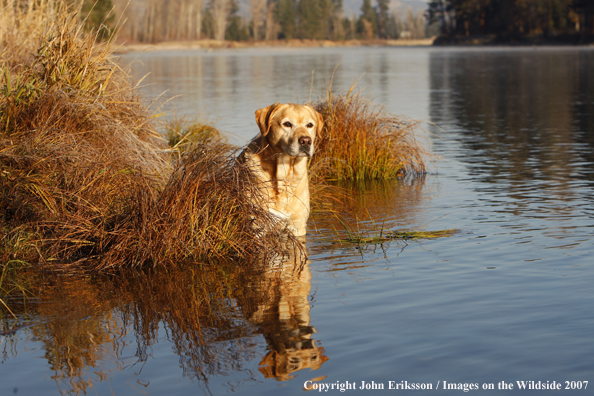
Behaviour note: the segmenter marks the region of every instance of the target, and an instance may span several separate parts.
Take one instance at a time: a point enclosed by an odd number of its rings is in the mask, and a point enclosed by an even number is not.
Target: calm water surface
[[[354,49],[244,50],[229,52],[169,52],[126,55],[121,62],[132,63],[133,76],[144,78],[142,92],[157,110],[180,115],[203,115],[229,134],[231,140],[241,145],[257,133],[253,111],[277,101],[302,102],[320,97],[332,79],[334,92],[342,92],[354,83],[389,112],[425,120],[434,152],[442,157],[429,175],[390,183],[371,183],[353,190],[357,206],[340,208],[349,220],[361,219],[361,227],[373,230],[374,222],[395,229],[459,230],[453,237],[432,240],[348,248],[330,242],[326,230],[337,225],[322,216],[312,216],[307,243],[310,262],[297,270],[289,262],[265,270],[205,269],[139,274],[137,279],[116,280],[59,278],[40,281],[35,296],[24,306],[15,298],[20,320],[3,319],[4,330],[24,326],[1,337],[0,394],[38,395],[72,394],[163,395],[226,394],[283,395],[302,394],[305,381],[321,384],[373,382],[386,388],[374,391],[350,390],[344,393],[462,394],[463,390],[443,389],[445,383],[478,385],[477,394],[543,394],[542,390],[518,390],[517,380],[579,385],[583,390],[560,390],[554,394],[589,394],[594,387],[594,204],[594,50],[585,48],[557,49],[506,49],[358,48]],[[432,385],[433,391],[389,390],[389,381]],[[497,390],[500,381],[515,385],[512,391]],[[492,383],[495,390],[481,390]]]

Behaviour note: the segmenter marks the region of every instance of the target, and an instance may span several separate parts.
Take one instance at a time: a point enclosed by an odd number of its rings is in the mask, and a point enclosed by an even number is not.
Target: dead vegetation
[[[77,16],[58,1],[41,1],[29,9],[3,7],[0,24],[0,234],[0,263],[21,260],[56,269],[106,270],[110,268],[156,266],[187,261],[212,263],[228,260],[243,262],[283,254],[283,247],[294,242],[260,206],[249,203],[262,199],[248,169],[235,162],[236,148],[226,144],[214,128],[197,120],[175,120],[162,128],[139,97],[131,80],[112,58],[112,42],[98,44],[94,33],[85,33]],[[361,96],[350,92],[341,96],[330,96],[314,105],[325,117],[326,127],[311,167],[319,183],[314,192],[327,191],[326,179],[392,178],[404,172],[423,173],[422,151],[410,133],[417,125],[385,114]],[[166,129],[168,141],[158,132]]]
[[[31,58],[14,60],[21,55],[3,42],[0,103],[0,254],[4,262],[16,258],[60,268],[78,268],[99,269],[164,264],[186,260],[209,261],[226,258],[246,259],[267,252],[276,252],[281,248],[271,245],[279,239],[256,237],[264,231],[252,226],[253,218],[260,218],[266,233],[267,214],[247,203],[246,194],[257,200],[257,188],[251,181],[248,170],[234,164],[234,148],[223,143],[203,144],[221,139],[205,139],[204,130],[197,134],[193,125],[179,127],[172,123],[167,129],[177,136],[173,151],[157,131],[158,125],[138,96],[128,77],[112,59],[110,45],[97,44],[94,35],[84,33],[74,14],[61,8],[53,20],[46,21],[46,28],[39,32],[38,45]],[[207,130],[210,137],[217,137],[217,132],[211,128]],[[35,19],[41,10],[31,10],[31,18]],[[270,232],[280,235],[282,230]]]
[[[349,180],[390,179],[406,174],[420,174],[425,172],[428,151],[418,139],[419,121],[386,113],[382,107],[374,104],[367,98],[352,89],[340,95],[334,95],[330,87],[327,91],[327,97],[315,103],[314,108],[323,115],[325,125],[317,145],[318,154],[314,156],[311,169],[313,173],[326,180]]]

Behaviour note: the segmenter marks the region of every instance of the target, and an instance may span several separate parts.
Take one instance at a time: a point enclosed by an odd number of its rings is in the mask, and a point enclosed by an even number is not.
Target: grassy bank
[[[113,42],[98,43],[96,34],[84,32],[78,16],[57,2],[47,1],[28,9],[3,9],[0,27],[0,257],[0,264],[18,260],[53,269],[107,270],[112,268],[157,266],[183,262],[261,261],[283,254],[296,241],[277,226],[269,214],[250,202],[262,199],[248,169],[235,163],[236,148],[225,143],[215,128],[198,120],[175,120],[163,125],[154,117],[138,95],[134,83],[113,58]],[[325,188],[324,179],[394,178],[401,173],[424,173],[423,150],[414,139],[415,124],[386,114],[361,96],[351,92],[338,96],[329,95],[314,106],[325,116],[325,130],[312,166],[318,192]]]
[[[248,170],[235,165],[234,148],[196,132],[195,125],[173,123],[168,126],[159,125],[137,94],[132,81],[113,59],[111,43],[97,44],[95,35],[84,32],[75,14],[48,1],[36,9],[13,15],[19,23],[3,23],[0,92],[0,161],[1,227],[0,256],[3,263],[14,258],[62,269],[81,268],[100,270],[109,268],[165,264],[184,260],[212,261],[230,258],[251,259],[279,251],[281,232],[275,229],[268,214],[247,203],[247,194],[258,200],[257,188],[251,181]],[[175,148],[171,148],[159,133],[158,129],[169,129]],[[254,217],[263,219],[259,231],[251,224]],[[272,238],[257,238],[263,231],[274,234]]]

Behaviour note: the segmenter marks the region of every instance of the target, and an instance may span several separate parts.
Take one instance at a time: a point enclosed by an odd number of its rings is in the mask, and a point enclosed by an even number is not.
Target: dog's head
[[[314,152],[314,143],[317,135],[318,137],[323,127],[323,120],[321,114],[314,110],[311,106],[295,104],[282,104],[276,103],[256,111],[256,120],[262,134],[267,140],[271,147],[284,153],[292,157],[303,156],[311,157]]]

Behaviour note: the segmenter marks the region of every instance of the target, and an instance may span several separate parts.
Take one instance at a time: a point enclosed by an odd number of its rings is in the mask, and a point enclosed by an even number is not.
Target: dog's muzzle
[[[311,137],[307,136],[301,136],[298,140],[299,144],[299,148],[300,154],[304,154],[307,156],[311,156],[312,154],[312,150],[313,146],[312,145],[312,141]]]

